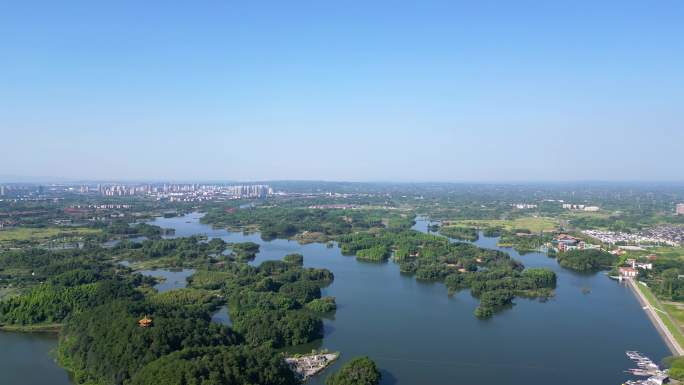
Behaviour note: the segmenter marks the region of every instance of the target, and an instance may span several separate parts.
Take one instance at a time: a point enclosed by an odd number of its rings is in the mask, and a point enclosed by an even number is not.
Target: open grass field
[[[605,219],[610,218],[613,213],[608,211],[591,212],[577,211],[568,211],[568,212],[560,214],[560,217],[565,219],[582,218],[588,218]]]
[[[673,319],[677,323],[680,328],[684,328],[684,304],[675,302],[662,302],[664,308],[667,312]]]
[[[525,217],[512,220],[466,220],[451,222],[455,225],[482,227],[501,227],[507,230],[518,229],[527,229],[534,233],[544,231],[552,231],[557,229],[559,224],[557,219],[545,217]]]
[[[37,241],[46,240],[57,237],[63,234],[70,236],[79,236],[89,234],[98,233],[102,230],[88,228],[68,227],[48,227],[44,228],[13,228],[0,230],[0,242],[21,241]]]
[[[658,247],[653,249],[648,249],[649,253],[654,253],[661,257],[671,258],[675,258],[684,259],[684,247]]]

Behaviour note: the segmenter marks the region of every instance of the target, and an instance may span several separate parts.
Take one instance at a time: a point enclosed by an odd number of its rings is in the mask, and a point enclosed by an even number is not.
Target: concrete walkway
[[[661,310],[653,307],[637,286],[639,283],[633,279],[629,278],[626,278],[627,283],[635,294],[649,318],[656,327],[656,328],[665,341],[672,353],[679,356],[684,355],[684,350],[656,312],[657,311],[663,312],[665,317],[669,317],[669,315]]]

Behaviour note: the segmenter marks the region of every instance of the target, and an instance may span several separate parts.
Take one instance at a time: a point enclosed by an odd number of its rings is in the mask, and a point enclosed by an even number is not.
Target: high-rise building
[[[0,187],[0,196],[5,196],[5,186],[3,185],[1,186]]]
[[[676,205],[676,214],[679,215],[684,215],[684,203],[680,203]]]

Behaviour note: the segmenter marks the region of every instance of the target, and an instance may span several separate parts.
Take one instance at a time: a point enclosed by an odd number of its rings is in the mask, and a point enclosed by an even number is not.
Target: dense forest
[[[225,383],[248,384],[297,384],[297,380],[275,349],[309,342],[322,337],[323,325],[320,315],[336,310],[334,297],[321,297],[321,289],[333,281],[333,274],[329,270],[302,268],[303,256],[296,254],[288,255],[281,261],[267,261],[258,266],[250,266],[234,255],[256,252],[254,244],[233,244],[231,254],[222,253],[229,245],[221,240],[202,241],[196,237],[147,240],[139,243],[123,242],[109,249],[97,248],[54,251],[31,249],[0,254],[0,268],[3,274],[12,277],[26,289],[22,293],[0,302],[0,324],[8,327],[62,324],[58,353],[59,363],[72,372],[77,383],[109,385],[159,383],[159,378],[169,379],[168,384],[179,383],[216,384]],[[154,279],[140,275],[116,261],[161,261],[170,266],[190,264],[198,269],[187,288],[157,294],[153,289]],[[222,303],[229,306],[233,324],[231,328],[210,322],[211,315]],[[145,317],[150,319],[151,326],[141,327],[137,322]],[[215,357],[211,363],[201,358]]]
[[[229,210],[218,208],[209,210],[202,219],[202,223],[207,223],[217,227],[238,228],[246,228],[253,227],[258,228],[264,241],[279,238],[289,238],[301,233],[312,233],[321,235],[325,237],[332,237],[357,231],[366,231],[370,229],[377,228],[400,226],[411,222],[412,218],[392,211],[384,210],[358,210],[276,207],[258,207],[236,210]]]
[[[469,241],[473,242],[479,239],[478,232],[476,228],[460,226],[442,226],[438,229],[440,234],[453,239],[465,241]]]
[[[292,256],[288,256],[287,261],[267,261],[256,267],[244,264],[233,264],[201,270],[190,278],[190,287],[211,290],[219,290],[227,301],[234,329],[250,344],[268,345],[277,348],[306,343],[322,337],[323,326],[320,314],[330,312],[336,308],[334,298],[321,298],[321,288],[330,284],[335,279],[330,270],[303,268],[298,264],[291,263]]]
[[[609,269],[614,265],[617,260],[617,257],[607,252],[597,249],[591,249],[587,250],[572,250],[560,253],[557,256],[558,263],[563,267],[574,270],[583,272],[596,271],[603,269]]]
[[[339,370],[326,379],[326,385],[379,385],[382,376],[380,372],[377,368],[375,363],[369,357],[357,357],[348,362]]]
[[[68,250],[53,252],[41,249],[29,249],[9,252],[0,254],[0,274],[8,276],[10,280],[23,289],[23,295],[15,296],[0,302],[0,324],[29,325],[61,323],[68,315],[86,310],[119,298],[139,298],[143,295],[134,288],[153,283],[153,279],[132,273],[130,269],[109,261],[109,251],[103,249],[81,250]]]
[[[642,262],[646,262],[651,263],[653,268],[651,270],[645,269],[640,270],[639,279],[646,282],[653,292],[660,298],[667,301],[684,301],[684,280],[680,278],[684,272],[684,261],[678,256],[671,257],[661,256],[654,260],[646,260],[642,257],[636,259]]]

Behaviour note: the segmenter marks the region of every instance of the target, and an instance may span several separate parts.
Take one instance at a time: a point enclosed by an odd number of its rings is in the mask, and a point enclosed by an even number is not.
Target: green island
[[[373,361],[367,357],[357,357],[344,365],[340,370],[329,377],[326,381],[326,385],[378,385],[382,377],[380,372]]]
[[[552,295],[556,282],[555,272],[543,269],[525,269],[521,263],[510,258],[507,253],[480,248],[469,243],[452,242],[444,236],[427,234],[411,229],[414,224],[414,217],[408,213],[385,210],[362,210],[345,216],[346,227],[341,228],[334,225],[343,214],[343,210],[338,213],[323,215],[320,209],[280,208],[272,214],[283,220],[304,219],[299,231],[310,231],[335,228],[337,233],[326,234],[336,241],[344,255],[354,255],[361,261],[383,262],[390,258],[399,265],[402,273],[415,275],[417,280],[444,282],[451,294],[468,288],[472,295],[481,300],[480,306],[475,310],[476,317],[487,318],[511,304],[515,296],[545,298]],[[203,221],[217,227],[238,224],[258,229],[271,227],[272,219],[266,214],[268,210],[264,208],[244,211],[257,213],[253,216],[242,215],[232,218],[235,213],[217,209],[203,217]],[[454,227],[440,227],[440,235],[446,230]],[[468,228],[468,234],[475,233],[474,229]],[[279,233],[285,238],[293,234]]]
[[[475,241],[479,238],[477,229],[472,227],[454,226],[441,226],[439,229],[439,234],[458,240],[471,241]]]
[[[619,260],[616,256],[605,251],[597,249],[593,249],[589,250],[572,250],[565,252],[559,253],[557,257],[558,263],[563,267],[577,271],[584,272],[594,272],[603,269],[610,269]]]

